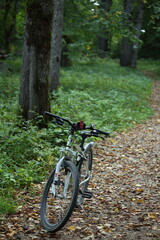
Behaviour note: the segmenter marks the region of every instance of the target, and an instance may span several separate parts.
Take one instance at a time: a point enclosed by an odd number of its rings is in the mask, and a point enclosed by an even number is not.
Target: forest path
[[[155,109],[155,113],[152,119],[148,120],[143,124],[136,125],[134,129],[121,133],[117,133],[115,137],[106,139],[106,141],[98,142],[95,151],[95,156],[93,166],[93,177],[90,186],[93,192],[93,199],[85,201],[84,209],[74,211],[72,216],[64,228],[58,232],[53,234],[46,233],[40,224],[39,211],[39,206],[42,189],[41,185],[37,186],[36,195],[30,196],[27,192],[24,198],[25,202],[25,206],[20,207],[16,214],[5,217],[1,223],[0,231],[0,240],[28,240],[35,239],[40,240],[59,239],[63,240],[76,239],[92,240],[97,239],[104,240],[108,239],[127,240],[132,240],[143,239],[147,240],[160,239],[160,177],[159,173],[160,167],[160,158],[159,154],[160,150],[160,81],[156,81],[151,99],[152,105]]]

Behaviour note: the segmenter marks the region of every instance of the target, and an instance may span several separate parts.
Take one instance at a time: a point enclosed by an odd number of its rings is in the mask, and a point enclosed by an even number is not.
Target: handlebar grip
[[[49,112],[45,111],[44,114],[45,115],[46,115],[56,118],[56,120],[59,125],[63,125],[62,122],[64,121],[71,125],[73,127],[74,127],[73,123],[67,119],[61,117],[57,115],[55,115]]]
[[[107,136],[111,135],[110,134],[109,132],[106,132],[96,129],[91,125],[90,127],[86,127],[84,128],[92,131],[96,131],[98,133],[103,134]]]
[[[98,133],[103,134],[107,136],[111,135],[110,134],[109,132],[105,132],[100,130],[98,130],[97,129]]]
[[[60,117],[49,112],[45,111],[44,114],[44,115],[48,115],[56,118],[60,118]]]

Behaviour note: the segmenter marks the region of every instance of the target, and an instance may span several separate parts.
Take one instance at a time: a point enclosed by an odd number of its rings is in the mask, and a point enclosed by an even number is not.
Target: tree
[[[59,74],[61,58],[61,46],[62,32],[63,18],[64,4],[64,0],[54,0],[54,14],[52,28],[52,35],[51,48],[50,67],[50,75],[51,87],[51,91],[56,90],[57,90],[58,87],[60,83],[59,82]]]
[[[135,19],[135,34],[137,41],[133,41],[132,48],[132,58],[131,58],[132,60],[131,67],[135,68],[137,63],[138,52],[139,46],[139,42],[138,40],[140,39],[141,29],[143,16],[144,10],[144,2],[141,0],[139,0],[138,3],[137,11],[136,15],[137,15]]]
[[[126,36],[122,38],[120,53],[120,65],[123,66],[127,66],[135,68],[136,66],[138,49],[139,45],[139,40],[141,29],[142,22],[143,16],[144,4],[143,0],[139,0],[136,2],[133,0],[124,0],[124,21],[126,25]]]
[[[101,34],[101,35],[98,40],[98,47],[100,51],[100,56],[103,56],[108,50],[109,33],[108,31],[107,31],[102,29]],[[104,18],[105,18],[107,12],[110,10],[112,4],[112,0],[101,0],[100,8],[102,9]]]
[[[15,34],[16,19],[19,5],[19,0],[15,0],[11,1],[7,0],[2,0],[0,4],[0,34],[1,50],[5,52],[5,54],[6,54],[10,53],[11,49],[11,41],[13,38],[13,37]]]
[[[120,65],[123,66],[130,66],[131,64],[131,45],[130,40],[128,36],[124,37],[122,39],[120,51]],[[126,24],[126,28],[128,28],[129,23],[133,22],[132,21],[131,14],[133,6],[133,1],[135,0],[124,0],[124,23]]]
[[[23,63],[21,76],[20,89],[20,106],[22,110],[22,116],[26,119],[31,119],[35,117],[35,113],[42,115],[46,109],[48,112],[50,108],[49,93],[49,73],[50,59],[51,37],[51,33],[53,14],[53,0],[47,0],[45,1],[41,0],[27,0],[26,21],[26,28],[24,48],[23,57]]]
[[[142,26],[143,31],[142,38],[143,43],[141,48],[140,51],[140,56],[144,58],[153,58],[160,59],[160,23],[159,25],[160,19],[160,2],[156,0],[147,0],[147,5],[145,9],[144,14]]]
[[[77,59],[77,56],[81,56],[89,53],[90,55],[91,50],[97,51],[97,42],[99,27],[98,11],[99,1],[93,0],[87,1],[89,0],[83,0],[79,1],[73,0],[65,0],[64,3],[64,20],[63,33],[62,56],[61,60],[62,66],[66,66],[71,65],[72,60]]]

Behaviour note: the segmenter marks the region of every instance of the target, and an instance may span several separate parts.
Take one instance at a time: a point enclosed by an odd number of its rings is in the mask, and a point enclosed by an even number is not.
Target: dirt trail
[[[159,157],[160,149],[160,81],[155,83],[154,91],[152,97],[152,104],[155,109],[155,114],[152,119],[143,124],[136,125],[131,131],[121,133],[117,133],[115,137],[107,139],[107,141],[98,143],[95,149],[95,155],[93,167],[93,177],[90,186],[93,192],[93,199],[85,201],[84,209],[76,210],[73,214],[70,220],[64,228],[55,234],[46,233],[40,225],[39,212],[39,205],[41,193],[41,186],[38,185],[37,195],[32,197],[26,194],[25,198],[25,206],[20,208],[16,214],[5,218],[1,223],[1,228],[0,239],[26,240],[36,239],[39,240],[59,239],[64,240],[73,239],[80,239],[89,240],[100,239],[137,240],[137,239],[144,240],[160,240],[160,155]]]

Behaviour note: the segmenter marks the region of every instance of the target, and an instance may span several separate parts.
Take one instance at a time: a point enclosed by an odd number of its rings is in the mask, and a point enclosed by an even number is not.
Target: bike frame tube
[[[70,171],[69,173],[67,173],[65,180],[65,184],[63,194],[64,198],[66,198],[67,194],[67,192],[70,180],[71,175]]]
[[[88,148],[93,147],[94,143],[95,142],[88,142],[90,143],[86,143],[84,147],[84,154],[85,152]]]
[[[65,156],[63,156],[63,153],[67,152],[66,151],[70,152],[74,157],[76,154],[76,152],[71,149],[71,148],[73,141],[74,132],[73,131],[69,134],[67,142],[66,147],[61,149],[61,153],[60,160],[58,161],[56,165],[55,174],[52,187],[52,192],[55,197],[56,195],[56,186],[55,184],[57,180],[58,182],[59,173],[61,166],[62,165],[65,158]],[[65,184],[63,193],[63,197],[65,198],[67,194],[67,190],[68,188],[71,175],[72,174],[68,173],[65,180]],[[90,142],[90,143],[85,144],[83,149],[81,152],[77,151],[80,153],[83,158],[85,158],[85,152],[94,145],[94,142]],[[91,173],[89,170],[87,174],[89,176],[78,185],[80,186],[86,182],[91,178]]]
[[[55,197],[59,195],[56,194],[56,183],[55,185],[56,181],[60,180],[58,179],[59,175],[59,172],[62,164],[63,164],[65,157],[65,156],[61,158],[58,162],[56,166],[54,177],[53,183],[52,186],[52,192]],[[65,180],[65,184],[63,194],[63,195],[59,197],[63,198],[66,198],[68,186],[69,186],[70,176],[71,178],[71,173],[68,173],[66,176]]]
[[[58,176],[60,169],[65,157],[62,157],[58,162],[56,166],[55,174],[55,178],[57,178],[53,180],[58,180]]]
[[[69,148],[72,146],[73,138],[73,133],[72,133],[70,134],[69,134],[67,142],[66,147],[70,147]]]
[[[55,197],[56,197],[56,184],[55,186],[56,181],[58,181],[59,172],[62,164],[64,160],[64,157],[62,157],[58,162],[56,165],[56,167],[53,181],[52,188],[52,192]]]
[[[79,186],[80,186],[86,182],[91,178],[91,172],[89,170],[88,175],[89,175],[86,179],[81,182],[80,182]]]
[[[86,158],[85,153],[87,150],[87,149],[91,148],[94,144],[94,142],[90,142],[90,143],[85,144],[84,149],[83,153],[82,151],[83,155],[82,157]],[[80,182],[79,186],[80,186],[86,182],[91,178],[91,171],[88,171],[87,173],[88,177],[84,180],[81,182]]]

